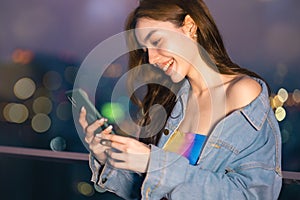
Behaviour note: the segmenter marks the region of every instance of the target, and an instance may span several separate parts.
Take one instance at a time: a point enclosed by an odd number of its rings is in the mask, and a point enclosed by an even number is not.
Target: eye
[[[162,39],[159,39],[155,40],[152,42],[150,43],[154,46],[158,46],[161,40]]]

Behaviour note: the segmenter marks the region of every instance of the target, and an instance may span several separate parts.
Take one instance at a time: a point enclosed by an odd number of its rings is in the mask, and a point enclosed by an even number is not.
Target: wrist
[[[100,164],[103,165],[106,163],[107,157],[105,153],[100,153],[102,154],[98,155],[93,154],[93,155]]]

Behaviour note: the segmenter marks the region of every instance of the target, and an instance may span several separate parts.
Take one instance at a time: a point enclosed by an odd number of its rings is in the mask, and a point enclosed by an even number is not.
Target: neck
[[[223,76],[219,73],[210,67],[207,63],[203,61],[203,60],[200,56],[196,58],[194,63],[192,63],[194,67],[193,66],[188,74],[188,77],[191,85],[193,94],[199,96],[200,96],[204,93],[218,86],[223,85],[224,81],[223,80]]]

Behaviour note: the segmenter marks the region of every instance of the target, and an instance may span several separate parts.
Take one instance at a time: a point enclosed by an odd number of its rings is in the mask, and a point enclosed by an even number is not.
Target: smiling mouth
[[[174,59],[172,59],[166,63],[163,67],[162,69],[165,73],[167,71],[170,66],[174,63]]]

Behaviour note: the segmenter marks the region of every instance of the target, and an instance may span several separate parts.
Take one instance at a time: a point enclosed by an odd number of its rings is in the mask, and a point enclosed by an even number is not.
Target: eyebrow
[[[144,43],[146,43],[152,35],[156,32],[157,32],[157,30],[154,30],[150,31],[147,35],[144,40]]]

